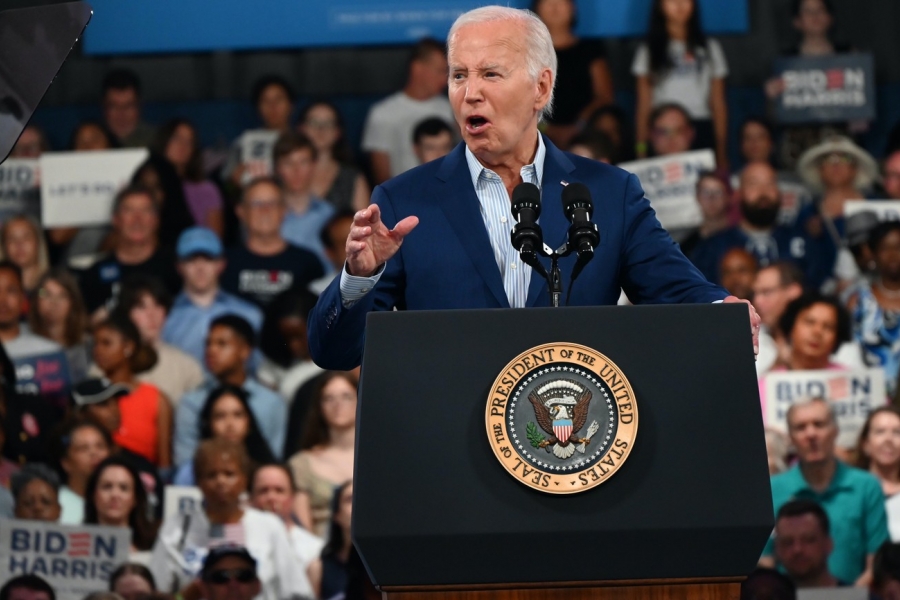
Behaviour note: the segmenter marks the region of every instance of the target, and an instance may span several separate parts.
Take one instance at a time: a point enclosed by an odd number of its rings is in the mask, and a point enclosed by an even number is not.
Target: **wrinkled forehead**
[[[526,49],[525,29],[522,25],[511,20],[499,20],[466,25],[458,29],[448,41],[448,62],[451,69],[476,69],[497,64],[504,66],[512,66],[524,60]]]

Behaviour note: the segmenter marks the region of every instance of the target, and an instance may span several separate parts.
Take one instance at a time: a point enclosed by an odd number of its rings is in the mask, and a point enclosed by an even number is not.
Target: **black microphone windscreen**
[[[575,209],[580,208],[585,209],[589,218],[592,216],[593,206],[591,195],[589,189],[584,184],[578,183],[571,183],[563,188],[562,197],[563,209],[568,219],[572,222]]]
[[[524,208],[529,208],[535,211],[535,220],[539,215],[540,211],[541,195],[540,189],[534,184],[527,182],[523,182],[514,188],[511,201],[511,209],[512,215],[518,222],[519,218],[519,211]]]

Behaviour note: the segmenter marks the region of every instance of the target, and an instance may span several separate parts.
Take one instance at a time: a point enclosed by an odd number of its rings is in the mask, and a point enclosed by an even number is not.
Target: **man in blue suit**
[[[576,181],[591,189],[600,239],[595,255],[574,284],[569,305],[615,304],[622,288],[634,303],[699,303],[740,301],[706,280],[686,258],[659,223],[636,178],[622,170],[562,152],[538,132],[538,121],[551,110],[557,60],[549,33],[541,21],[528,11],[490,5],[460,15],[448,34],[449,98],[464,141],[447,156],[403,174],[374,189],[372,205],[356,214],[347,243],[347,260],[344,270],[322,295],[309,320],[309,342],[312,356],[321,367],[347,370],[360,364],[366,315],[371,310],[535,307],[550,305],[546,281],[521,260],[509,241],[514,221],[509,207],[513,189],[524,181],[540,187],[543,199],[540,222],[545,242],[553,248],[565,241],[568,224],[561,205],[562,187]],[[572,274],[574,255],[560,261],[564,284]],[[754,349],[760,320],[750,306]]]

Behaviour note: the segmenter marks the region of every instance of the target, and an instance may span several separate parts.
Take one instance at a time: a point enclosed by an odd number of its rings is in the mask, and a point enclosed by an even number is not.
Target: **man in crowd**
[[[104,79],[102,86],[102,107],[104,123],[109,131],[114,135],[121,146],[126,147],[147,147],[152,143],[155,133],[153,127],[141,121],[141,86],[138,77],[131,71],[123,69],[117,69],[108,73]]]
[[[56,596],[54,590],[45,580],[38,576],[33,574],[26,574],[9,579],[0,590],[0,600],[56,600]]]
[[[695,137],[695,132],[689,115],[683,107],[677,104],[670,103],[661,105],[652,112],[649,119],[651,148],[653,156],[663,156],[677,154],[690,151]]]
[[[285,200],[282,189],[274,178],[264,177],[253,181],[244,190],[241,201],[236,210],[246,234],[243,244],[230,248],[226,253],[226,266],[221,278],[222,288],[264,308],[277,294],[291,287],[305,287],[311,282],[323,276],[324,270],[321,260],[312,252],[289,244],[281,233],[286,211]]]
[[[761,268],[758,272],[753,285],[754,304],[760,317],[765,332],[772,333],[777,329],[778,322],[788,304],[803,294],[803,277],[802,273],[795,264],[787,261],[778,261]]]
[[[212,320],[206,342],[206,366],[212,378],[182,398],[177,408],[175,422],[174,446],[175,464],[180,465],[192,460],[199,438],[199,418],[209,392],[219,385],[226,384],[243,387],[249,395],[249,403],[263,436],[269,444],[274,455],[280,459],[284,443],[287,414],[286,403],[280,396],[251,377],[247,370],[247,362],[253,352],[256,336],[250,324],[244,319],[236,315],[226,314]]]
[[[797,588],[815,588],[836,587],[842,584],[829,572],[827,562],[834,546],[830,533],[830,524],[827,514],[816,501],[800,499],[787,502],[778,512],[775,525],[774,538],[775,558],[794,582]]]
[[[773,476],[771,482],[774,510],[778,511],[791,499],[813,500],[819,503],[829,518],[834,547],[828,559],[828,571],[839,580],[864,587],[871,582],[874,553],[888,538],[888,532],[883,493],[879,481],[868,472],[848,466],[835,457],[835,445],[838,429],[830,403],[820,398],[810,400],[793,404],[788,411],[787,418],[790,439],[797,453],[798,464],[786,472]],[[761,566],[774,566],[774,544],[771,538],[760,560]]]
[[[415,154],[418,160],[418,164],[423,164],[447,155],[454,148],[455,140],[452,129],[444,119],[436,117],[430,117],[417,124],[413,132],[413,143]]]
[[[122,280],[130,275],[138,273],[152,273],[161,279],[170,293],[175,295],[181,287],[180,277],[175,269],[175,258],[170,250],[160,245],[158,236],[160,224],[158,208],[150,192],[144,188],[129,186],[120,191],[113,200],[112,219],[114,246],[108,257],[97,262],[81,276],[80,285],[87,309],[94,319],[102,318],[113,306],[120,290]]]
[[[367,118],[362,139],[362,147],[369,155],[374,183],[379,184],[419,164],[410,143],[414,126],[427,117],[439,117],[450,123],[454,122],[451,108],[443,92],[447,85],[447,61],[443,44],[433,39],[425,39],[413,46],[408,65],[408,78],[404,88],[373,106]]]
[[[252,600],[261,593],[261,583],[257,574],[257,562],[243,546],[224,545],[211,548],[204,561],[200,576],[200,596],[206,600]]]
[[[61,346],[55,342],[31,332],[25,324],[21,322],[22,309],[25,305],[26,298],[23,286],[21,268],[6,259],[0,262],[0,340],[11,360],[62,351]]]
[[[336,212],[323,228],[320,234],[320,238],[326,256],[332,268],[330,272],[321,278],[311,283],[307,288],[318,296],[343,269],[346,259],[346,242],[353,222],[354,214],[352,210],[346,209]]]
[[[722,286],[731,294],[741,299],[751,300],[753,296],[753,284],[757,271],[757,265],[755,257],[742,248],[733,248],[723,256],[719,267]]]
[[[900,150],[895,150],[886,157],[883,164],[883,186],[888,199],[900,200]]]
[[[192,356],[202,364],[204,359],[205,341],[210,324],[216,318],[225,314],[236,314],[250,323],[256,333],[261,330],[263,319],[262,312],[257,306],[220,289],[219,279],[225,267],[221,242],[212,230],[200,226],[183,231],[177,243],[178,271],[184,282],[183,290],[175,299],[162,331],[162,339]]]

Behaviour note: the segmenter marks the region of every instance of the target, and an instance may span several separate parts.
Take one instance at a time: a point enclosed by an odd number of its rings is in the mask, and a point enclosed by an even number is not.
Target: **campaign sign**
[[[12,359],[16,373],[17,391],[27,395],[38,395],[58,408],[66,408],[68,404],[71,379],[67,358],[63,351],[34,355]]]
[[[776,104],[776,119],[782,123],[843,122],[854,120],[873,120],[876,114],[875,99],[874,60],[871,54],[850,54],[824,57],[802,57],[777,59],[775,65],[776,76],[780,77],[783,83],[783,90]]]
[[[129,557],[131,532],[126,528],[86,525],[77,526],[35,521],[0,519],[0,581],[7,581],[11,578],[25,574],[33,574],[42,577],[55,589],[57,600],[80,600],[89,593],[108,589],[108,580],[111,573]]]
[[[39,176],[38,165],[38,159],[8,159],[0,164],[0,222],[4,222],[14,216],[25,214],[40,220]]]
[[[170,485],[165,487],[164,498],[163,520],[166,521],[171,517],[175,515],[182,516],[193,512],[201,506],[202,500],[202,493],[198,487],[192,486],[182,486]]]
[[[861,369],[769,372],[763,379],[763,414],[766,425],[787,431],[786,413],[793,403],[814,398],[823,398],[831,404],[839,427],[838,446],[848,448],[854,447],[861,429],[870,411],[887,403],[884,372],[881,368],[865,368]]]
[[[646,196],[650,201],[661,224],[668,229],[695,227],[701,223],[702,217],[696,198],[696,184],[701,172],[714,170],[716,163],[712,150],[705,149],[656,158],[623,163],[617,166],[636,175],[640,181]]]
[[[242,181],[245,185],[255,178],[271,174],[273,170],[272,150],[280,133],[263,129],[245,131],[240,137],[239,144],[241,151],[241,160],[245,170]]]
[[[900,220],[900,200],[854,200],[845,202],[844,207],[844,213],[845,217],[864,212],[874,212],[880,221],[895,221]]]
[[[112,204],[115,194],[128,183],[136,170],[150,156],[147,148],[82,152],[47,152],[40,156],[42,215],[42,224],[46,227],[71,227],[106,224],[110,222]]]

